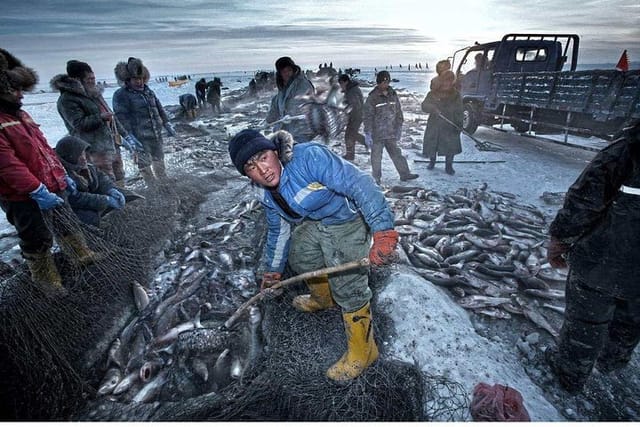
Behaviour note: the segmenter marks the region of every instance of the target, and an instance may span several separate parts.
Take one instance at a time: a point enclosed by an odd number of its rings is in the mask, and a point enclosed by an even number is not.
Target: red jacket
[[[35,190],[42,182],[48,190],[55,193],[63,191],[67,187],[64,178],[66,173],[54,150],[48,144],[39,127],[27,113],[20,110],[17,117],[0,111],[0,199],[12,201],[30,200],[29,193]]]

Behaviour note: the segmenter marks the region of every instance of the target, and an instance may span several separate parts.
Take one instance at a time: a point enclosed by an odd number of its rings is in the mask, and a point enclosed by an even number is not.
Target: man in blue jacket
[[[287,262],[294,271],[301,273],[353,261],[368,256],[372,264],[381,265],[391,262],[398,242],[398,234],[393,228],[394,216],[383,195],[370,176],[333,153],[323,145],[311,142],[295,144],[292,135],[285,131],[276,132],[271,140],[254,130],[247,129],[238,133],[229,142],[230,157],[240,173],[249,177],[259,191],[259,197],[265,209],[268,228],[262,288],[271,286],[279,280]],[[368,286],[368,275],[366,269],[318,278],[307,282],[311,294],[295,297],[293,306],[302,311],[311,312],[326,309],[338,304],[342,310],[349,350],[325,374],[334,381],[348,381],[358,376],[378,358],[378,350],[373,335],[370,301],[372,293]],[[369,241],[373,233],[373,246]]]

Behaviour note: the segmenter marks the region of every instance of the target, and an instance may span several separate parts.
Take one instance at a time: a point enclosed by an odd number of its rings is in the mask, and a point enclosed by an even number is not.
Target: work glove
[[[169,122],[166,122],[164,126],[167,132],[170,136],[175,137],[177,136],[177,134],[173,125]]]
[[[268,293],[270,297],[274,298],[281,295],[283,292],[283,288],[277,289],[269,289],[281,280],[281,273],[275,272],[266,272],[263,273],[261,285],[260,287],[261,291]]]
[[[41,183],[38,188],[30,193],[30,198],[34,200],[38,205],[41,210],[48,210],[59,206],[64,204],[64,200],[55,194],[50,192],[45,185]]]
[[[369,257],[371,264],[379,266],[393,262],[395,260],[396,256],[395,250],[399,239],[399,234],[394,230],[386,230],[373,233],[373,244],[369,253]]]
[[[66,189],[69,194],[70,195],[74,195],[78,192],[76,183],[69,175],[65,175],[64,179],[67,185],[67,189]]]
[[[124,208],[126,199],[124,195],[121,192],[114,188],[112,188],[106,193],[108,194],[107,198],[107,202],[109,206],[115,209],[119,210]]]
[[[373,142],[371,135],[372,134],[367,133],[366,132],[364,136],[365,140],[366,141],[364,141],[367,148],[371,149]]]
[[[123,138],[122,139],[122,144],[129,152],[133,153],[137,151],[144,151],[144,149],[142,144],[136,137],[131,134],[130,134]]]
[[[551,266],[555,268],[566,268],[567,266],[565,255],[568,251],[571,245],[561,242],[558,238],[552,236],[549,243],[548,250],[548,260]]]

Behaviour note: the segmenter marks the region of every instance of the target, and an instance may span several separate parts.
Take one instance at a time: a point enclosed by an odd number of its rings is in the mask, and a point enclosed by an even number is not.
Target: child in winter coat
[[[90,145],[78,137],[66,136],[57,143],[55,150],[68,175],[76,186],[71,185],[67,188],[68,202],[73,210],[82,222],[99,227],[101,216],[108,208],[117,209],[123,209],[125,205],[125,196],[115,187],[113,182],[108,175],[96,168],[93,164],[87,163],[86,150]]]

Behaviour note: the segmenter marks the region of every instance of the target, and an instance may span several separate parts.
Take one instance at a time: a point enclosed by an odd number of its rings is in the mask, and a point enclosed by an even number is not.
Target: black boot
[[[455,171],[452,166],[453,160],[453,156],[446,156],[445,159],[445,172],[450,175],[454,175],[455,173]]]
[[[427,164],[427,169],[429,170],[433,170],[435,166],[436,161],[436,157],[431,157],[428,166]]]
[[[413,180],[419,177],[419,175],[418,174],[410,173],[408,174],[400,177],[401,182],[402,181],[406,181]]]
[[[563,389],[564,389],[571,394],[576,394],[582,391],[587,378],[583,376],[572,374],[562,368],[562,364],[559,357],[558,349],[554,345],[547,348],[544,354],[546,360],[551,370],[558,380]]]

